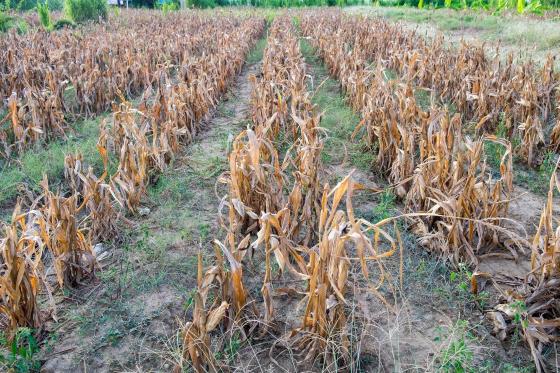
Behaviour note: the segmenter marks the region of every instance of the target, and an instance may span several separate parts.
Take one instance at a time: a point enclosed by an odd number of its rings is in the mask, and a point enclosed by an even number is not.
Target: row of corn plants
[[[264,24],[260,18],[250,18],[246,20],[238,20],[239,26],[231,30],[223,30],[215,33],[218,47],[211,46],[209,51],[193,58],[180,67],[177,84],[163,71],[158,78],[157,92],[151,98],[144,94],[144,101],[136,108],[126,101],[119,105],[115,105],[112,123],[103,126],[100,137],[100,147],[119,156],[119,165],[117,171],[111,178],[112,191],[124,202],[128,210],[135,212],[139,206],[147,187],[170,162],[181,144],[189,143],[197,133],[201,121],[217,103],[219,98],[226,90],[230,81],[240,70],[243,64],[245,55],[263,30]]]
[[[552,176],[548,202],[542,217],[539,229],[532,243],[516,234],[504,224],[508,220],[508,208],[513,192],[512,148],[509,141],[490,135],[480,135],[474,140],[463,134],[464,120],[459,113],[451,116],[447,109],[433,103],[428,111],[422,110],[414,95],[414,83],[420,81],[419,77],[410,75],[413,68],[420,75],[417,62],[421,58],[416,51],[394,55],[388,52],[385,57],[394,60],[393,65],[380,57],[374,67],[368,63],[372,55],[353,38],[360,22],[336,12],[325,12],[322,16],[312,13],[302,15],[302,29],[326,64],[332,75],[338,78],[353,108],[361,114],[362,119],[353,136],[363,136],[369,148],[377,154],[376,164],[403,200],[412,231],[418,235],[420,243],[429,250],[450,259],[455,263],[467,261],[476,267],[479,256],[491,253],[498,254],[509,251],[514,258],[528,249],[532,250],[532,271],[528,275],[527,290],[510,294],[505,301],[511,304],[523,299],[528,308],[522,324],[523,335],[529,344],[538,370],[543,372],[546,367],[541,355],[544,344],[557,339],[560,331],[560,310],[557,305],[558,293],[553,289],[558,280],[557,262],[558,246],[558,230],[554,228],[552,204],[554,183],[558,184],[557,174]],[[486,163],[484,142],[492,142],[504,148],[497,176]],[[407,65],[403,78],[388,80],[387,65],[395,68],[397,64]],[[515,323],[516,312],[505,312],[511,326]],[[395,45],[407,45],[406,41],[398,38],[404,34],[396,33]],[[476,64],[471,60],[468,64],[476,75]],[[398,56],[410,56],[401,61]],[[422,64],[432,63],[427,58]],[[385,33],[382,28],[376,35]],[[456,53],[465,53],[463,49]]]
[[[532,60],[517,64],[512,53],[506,55],[498,49],[490,57],[484,45],[477,46],[464,41],[457,47],[448,46],[441,34],[432,40],[421,37],[418,33],[381,19],[334,15],[322,15],[331,18],[332,23],[326,33],[336,33],[345,28],[344,39],[350,48],[361,51],[361,58],[380,65],[430,93],[433,100],[452,104],[455,111],[461,114],[464,121],[474,128],[475,134],[495,133],[500,123],[504,125],[508,139],[520,144],[513,150],[532,167],[537,166],[542,162],[544,153],[548,150],[557,151],[560,146],[560,111],[557,107],[559,91],[559,74],[554,71],[554,56],[549,56],[543,66],[539,68]]]
[[[313,13],[303,15],[302,28],[304,35],[308,36],[333,75],[338,78],[353,108],[361,114],[362,120],[354,132],[355,137],[363,137],[368,147],[376,153],[377,166],[395,188],[396,193],[405,203],[409,212],[421,212],[426,215],[415,218],[415,231],[425,237],[423,241],[430,250],[437,252],[455,262],[466,260],[476,264],[478,256],[488,249],[489,244],[499,244],[501,232],[507,233],[502,227],[502,221],[506,217],[512,190],[512,157],[511,146],[508,141],[489,136],[481,136],[473,140],[462,133],[462,117],[458,114],[451,115],[445,107],[434,106],[425,112],[416,101],[412,84],[407,80],[389,80],[385,69],[380,63],[373,67],[368,64],[364,49],[351,48],[343,34],[352,35],[355,26],[353,22],[347,23],[335,16],[318,17]],[[494,177],[486,163],[483,144],[489,140],[504,147],[505,151],[501,160],[499,177]],[[333,39],[324,35],[337,35]]]
[[[557,342],[560,338],[560,308],[559,304],[560,294],[560,216],[554,214],[554,194],[560,192],[560,161],[556,165],[555,170],[551,176],[547,199],[541,215],[539,225],[532,242],[531,266],[532,270],[528,277],[528,288],[522,298],[525,306],[525,312],[522,318],[523,335],[529,343],[534,360],[539,371],[546,371],[547,365],[542,355],[544,346],[548,344]]]
[[[389,221],[372,224],[355,216],[352,205],[353,192],[365,187],[354,182],[350,174],[334,187],[323,181],[321,154],[325,134],[307,88],[308,78],[305,62],[300,51],[297,32],[290,13],[277,17],[271,26],[260,75],[252,78],[251,125],[236,137],[229,155],[229,170],[219,178],[228,191],[219,206],[219,219],[226,232],[225,241],[215,240],[214,264],[205,270],[199,255],[198,282],[192,319],[182,327],[183,343],[183,366],[190,362],[195,371],[218,370],[224,368],[215,356],[225,342],[217,336],[240,330],[244,341],[252,339],[268,339],[271,356],[283,349],[291,351],[298,364],[349,367],[356,352],[348,323],[352,290],[353,273],[359,273],[363,286],[376,290],[385,280],[380,262],[395,252],[398,244],[384,227]],[[287,298],[300,301],[303,306],[296,316],[287,317],[281,310]],[[263,264],[259,271],[243,271],[256,256]],[[256,296],[251,290],[253,286],[261,286],[260,295]],[[288,145],[287,150],[281,151],[283,143]],[[272,273],[276,266],[279,273]]]
[[[18,202],[10,225],[3,227],[4,233],[0,242],[0,320],[11,338],[19,326],[40,327],[42,320],[37,300],[41,292],[52,298],[51,285],[46,277],[45,266],[53,266],[60,286],[76,286],[93,274],[97,265],[92,243],[109,240],[118,233],[118,221],[128,213],[136,211],[150,182],[172,160],[180,145],[188,144],[196,133],[200,121],[210,112],[233,78],[241,69],[244,59],[264,29],[264,20],[256,17],[230,19],[232,27],[226,28],[221,17],[216,17],[214,22],[225,27],[215,34],[218,45],[208,44],[208,49],[179,66],[186,73],[175,80],[159,75],[156,93],[146,92],[143,97],[155,96],[135,108],[125,101],[119,105],[114,105],[113,119],[101,132],[97,148],[104,161],[105,171],[98,177],[80,154],[67,155],[65,159],[65,190],[52,191],[46,178],[42,182],[43,194],[36,198],[25,212]],[[112,175],[108,176],[107,167],[110,152],[115,152],[118,158],[118,170]]]
[[[8,157],[15,152],[20,152],[34,143],[64,136],[73,129],[68,125],[79,117],[88,117],[111,109],[111,103],[122,95],[130,98],[141,94],[148,88],[155,88],[162,73],[188,75],[187,66],[204,53],[214,53],[223,44],[214,37],[217,33],[234,29],[240,20],[227,14],[211,17],[201,12],[162,15],[140,10],[126,11],[126,16],[113,18],[106,23],[81,27],[79,32],[69,29],[52,32],[39,32],[22,35],[13,32],[0,36],[0,112],[4,109],[8,114],[0,119],[0,155]]]

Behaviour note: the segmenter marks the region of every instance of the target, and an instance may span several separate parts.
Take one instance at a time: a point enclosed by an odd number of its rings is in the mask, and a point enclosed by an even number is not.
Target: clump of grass
[[[37,354],[39,350],[39,346],[34,334],[34,329],[23,327],[18,329],[13,339],[7,338],[4,334],[0,334],[0,368],[5,369],[2,371],[22,373],[33,372],[39,371],[41,363],[37,358]]]
[[[64,158],[66,154],[78,152],[84,155],[96,171],[101,171],[103,167],[103,159],[97,155],[96,145],[99,132],[99,120],[87,120],[76,124],[74,133],[69,133],[67,140],[54,141],[45,146],[37,146],[33,149],[28,150],[19,157],[4,165],[0,173],[0,203],[5,202],[17,196],[19,187],[26,186],[32,190],[39,191],[39,184],[45,173],[54,185],[62,180],[64,171]]]
[[[500,144],[493,142],[485,142],[485,153],[487,157],[488,164],[496,170],[499,170],[499,168],[502,158],[506,152],[506,148]],[[507,138],[507,129],[505,124],[503,120],[499,122],[499,123],[495,134],[497,138],[503,139]],[[511,145],[514,149],[516,144],[515,143]]]
[[[458,320],[451,326],[438,328],[438,333],[435,342],[440,344],[440,349],[435,358],[434,367],[434,371],[444,373],[469,372],[474,370],[474,353],[471,345],[477,341],[469,330],[469,323],[465,320]]]
[[[461,303],[468,304],[473,304],[482,310],[488,305],[490,294],[486,291],[479,291],[478,286],[474,286],[477,280],[473,275],[466,265],[461,263],[458,266],[456,271],[450,272],[450,282],[454,287],[454,295],[460,299]]]
[[[535,21],[525,20],[521,22],[520,21],[507,23],[504,27],[504,30],[500,34],[504,41],[512,44],[527,45],[532,46],[540,50],[544,50],[552,48],[556,48],[560,46],[560,29],[557,22],[542,20]]]
[[[527,170],[520,168],[517,170],[516,177],[516,181],[522,185],[526,186],[530,191],[537,194],[544,195],[549,191],[548,182],[554,171],[556,162],[558,155],[552,152],[545,153],[543,161],[539,167],[535,170]],[[560,192],[553,190],[552,192],[555,196]]]
[[[373,218],[372,220],[377,222],[388,218],[394,215],[394,213],[396,198],[395,194],[390,190],[386,190],[379,195],[378,202],[374,209],[373,214]]]

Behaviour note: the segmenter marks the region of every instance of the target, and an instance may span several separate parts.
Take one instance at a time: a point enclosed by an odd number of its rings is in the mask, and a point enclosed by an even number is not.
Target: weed
[[[18,328],[12,341],[8,341],[4,334],[0,335],[0,345],[2,346],[2,350],[0,350],[0,367],[4,367],[8,371],[12,371],[19,373],[38,372],[40,368],[40,362],[36,357],[39,348],[32,329],[28,328]]]
[[[59,345],[60,335],[56,332],[51,332],[42,343],[41,349],[47,353],[52,353],[58,343]]]
[[[210,233],[211,228],[209,224],[207,223],[200,223],[198,227],[198,231],[200,239],[201,242],[205,242],[207,240]]]
[[[150,198],[159,204],[175,204],[179,201],[188,201],[194,197],[194,194],[190,188],[186,188],[185,185],[188,177],[181,175],[171,175],[171,173],[165,173],[159,177],[157,183],[149,188],[148,191]]]
[[[489,359],[485,360],[476,367],[476,371],[482,373],[493,373],[497,372],[504,373],[530,373],[535,372],[535,366],[520,360],[518,364],[506,363],[501,362],[498,356],[496,356]]]
[[[516,300],[510,304],[511,309],[513,312],[512,323],[514,326],[514,332],[512,342],[514,345],[520,343],[523,339],[523,330],[528,329],[529,325],[527,310],[527,304],[522,300]]]
[[[374,208],[372,221],[377,222],[386,219],[394,215],[396,197],[392,190],[388,189],[379,195],[379,199],[377,204]]]
[[[78,152],[83,155],[96,172],[101,171],[103,167],[102,159],[98,155],[96,145],[99,132],[100,119],[78,122],[74,127],[76,131],[74,134],[69,134],[67,139],[63,141],[52,141],[47,145],[41,144],[21,155],[14,164],[6,164],[0,171],[0,202],[4,202],[17,196],[19,187],[25,184],[39,191],[38,185],[45,173],[54,184],[59,182],[63,179],[65,154]],[[113,159],[109,159],[111,165]]]
[[[557,159],[557,155],[554,153],[549,151],[545,155],[542,163],[539,168],[539,176],[541,180],[546,183],[550,178],[556,168]]]
[[[239,351],[242,345],[241,340],[235,333],[230,340],[228,342],[225,349],[227,358],[231,362],[235,357]]]
[[[106,341],[112,346],[116,346],[120,340],[123,336],[123,334],[117,329],[110,329],[106,336]]]
[[[467,266],[461,263],[458,267],[458,272],[452,271],[449,277],[450,281],[454,286],[454,292],[456,296],[458,296],[462,303],[475,303],[479,308],[484,309],[488,304],[490,296],[487,291],[481,291],[474,294],[471,288],[471,283],[473,274],[469,271]]]
[[[448,328],[439,328],[437,332],[438,336],[434,340],[442,346],[436,357],[435,364],[435,371],[445,373],[451,373],[474,372],[473,364],[474,354],[470,346],[476,340],[468,330],[469,326],[468,321],[464,320],[458,320],[455,324]]]
[[[196,294],[196,290],[192,290],[190,291],[189,292],[187,298],[183,304],[183,308],[185,312],[189,311],[194,305],[195,298]]]
[[[266,38],[264,37],[260,39],[259,39],[255,46],[250,52],[245,61],[249,64],[253,64],[257,63],[262,60],[263,55],[266,44]]]
[[[495,170],[499,170],[501,160],[504,155],[506,151],[506,148],[500,144],[493,142],[485,142],[485,152],[487,156],[489,165],[493,167]],[[496,137],[501,138],[506,138],[507,134],[507,129],[505,123],[502,119],[499,123],[496,132]]]
[[[552,152],[547,152],[544,156],[543,161],[537,170],[525,170],[519,167],[516,177],[516,181],[521,184],[526,186],[530,191],[537,194],[546,195],[549,189],[549,183],[548,182],[555,169],[557,155]],[[553,190],[554,195],[558,193]]]
[[[369,171],[375,163],[375,153],[373,152],[355,151],[357,152],[352,152],[351,157],[351,163],[356,167],[361,170],[365,171]]]
[[[150,236],[150,231],[149,226],[145,223],[141,225],[140,230],[140,240],[137,242],[136,247],[141,251],[145,251],[149,250],[149,245],[148,240]]]

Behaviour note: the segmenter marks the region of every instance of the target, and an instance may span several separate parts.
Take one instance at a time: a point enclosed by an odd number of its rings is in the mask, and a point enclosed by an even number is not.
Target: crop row
[[[35,199],[32,205],[25,209],[18,203],[14,212],[11,224],[6,226],[0,244],[0,316],[11,337],[19,326],[39,327],[42,321],[37,300],[40,291],[46,292],[49,298],[51,290],[45,275],[44,266],[53,265],[60,287],[77,285],[94,272],[96,264],[93,242],[109,241],[118,231],[118,223],[126,213],[136,211],[149,183],[173,158],[183,145],[188,144],[196,133],[201,120],[214,107],[232,79],[241,69],[245,57],[264,29],[264,20],[256,17],[228,20],[233,26],[226,32],[221,29],[219,47],[209,42],[207,50],[201,50],[196,68],[192,68],[193,59],[186,59],[177,69],[186,73],[174,79],[161,72],[155,94],[150,87],[144,97],[155,96],[135,109],[127,102],[114,106],[113,119],[101,132],[97,147],[105,165],[105,171],[97,177],[80,154],[68,155],[65,160],[65,190],[56,192],[50,190],[46,176],[42,184],[44,193]],[[112,151],[118,158],[118,170],[110,177],[107,170],[108,158]],[[223,26],[224,19],[209,17],[206,22]]]
[[[6,157],[15,152],[19,152],[36,142],[64,136],[72,130],[70,123],[78,117],[88,117],[109,110],[112,103],[122,96],[129,98],[142,94],[148,88],[158,89],[162,75],[176,75],[185,81],[189,80],[190,70],[203,63],[207,55],[215,55],[220,48],[228,47],[228,35],[240,25],[241,18],[223,16],[209,17],[199,12],[163,16],[141,11],[129,11],[126,18],[117,18],[105,24],[93,25],[76,30],[63,30],[51,33],[39,32],[22,35],[10,33],[0,38],[0,108],[6,109],[8,115],[0,120],[0,154]]]
[[[302,28],[332,73],[340,82],[354,109],[362,115],[362,121],[353,134],[365,138],[370,150],[377,153],[376,164],[403,200],[412,229],[424,247],[455,262],[468,261],[476,267],[480,256],[489,253],[502,254],[509,251],[514,259],[525,253],[527,248],[532,249],[532,271],[528,275],[530,291],[510,296],[506,301],[511,302],[524,297],[528,310],[523,332],[531,348],[538,371],[544,370],[540,344],[558,336],[560,311],[554,304],[560,294],[551,286],[558,281],[557,259],[560,228],[553,228],[552,203],[554,185],[557,175],[553,173],[547,204],[532,245],[504,224],[508,220],[508,210],[513,191],[512,147],[508,140],[479,133],[473,141],[466,134],[463,115],[470,119],[479,118],[478,130],[495,121],[498,117],[484,111],[481,98],[486,95],[491,99],[490,110],[504,110],[506,122],[546,117],[545,109],[551,105],[552,80],[540,80],[528,72],[532,65],[517,68],[508,60],[505,70],[489,68],[490,64],[482,51],[464,46],[454,53],[441,47],[441,40],[430,45],[381,21],[347,17],[338,12],[329,11],[322,14],[308,13],[302,17]],[[423,111],[414,94],[414,84],[426,84],[443,98],[451,98],[460,111],[452,116],[448,109],[433,102],[429,111]],[[487,163],[486,141],[503,148],[498,177]],[[488,93],[476,83],[492,85],[497,76],[501,76],[495,86],[510,90],[509,95]],[[534,142],[522,140],[529,162]],[[389,81],[387,68],[395,69],[403,77]],[[449,64],[455,63],[453,73],[440,66],[444,57]],[[553,77],[548,63],[540,73],[546,77]],[[362,29],[378,26],[378,32],[366,34]],[[394,36],[394,42],[383,45],[385,35]],[[479,89],[476,100],[471,92],[476,85]],[[477,291],[476,280],[473,276],[473,292]],[[372,58],[376,63],[374,67],[368,61]],[[511,321],[511,313],[503,317]]]
[[[269,336],[282,342],[269,344],[271,357],[275,348],[290,350],[298,363],[312,365],[317,362],[346,366],[352,362],[354,341],[348,336],[349,300],[353,295],[349,286],[354,268],[368,284],[372,273],[378,274],[378,285],[384,282],[383,273],[373,268],[379,261],[395,252],[398,243],[382,228],[386,221],[375,225],[355,217],[352,205],[352,194],[363,186],[354,182],[350,174],[332,188],[324,180],[321,157],[325,135],[308,90],[309,80],[305,62],[299,48],[298,32],[289,13],[276,18],[271,26],[261,74],[253,78],[252,125],[235,138],[229,158],[229,170],[219,178],[229,191],[220,204],[220,220],[227,234],[224,243],[215,239],[215,264],[205,270],[199,257],[198,286],[192,320],[183,329],[184,359],[190,361],[196,371],[220,370],[220,364],[213,356],[220,342],[211,338],[211,332],[220,327],[223,335],[240,330],[244,339],[259,339]],[[303,307],[288,318],[282,310],[287,299],[297,299]],[[243,271],[254,255],[263,265],[247,274]],[[257,297],[251,290],[254,285],[262,287]]]
[[[545,150],[557,150],[560,145],[560,118],[558,109],[559,75],[554,70],[554,57],[550,56],[542,67],[538,67],[531,61],[515,63],[513,53],[505,56],[497,49],[490,58],[484,46],[475,46],[463,41],[459,47],[448,47],[441,36],[431,40],[421,37],[418,33],[381,19],[322,14],[331,21],[323,30],[326,35],[337,35],[343,39],[353,55],[356,64],[367,64],[373,63],[401,76],[402,80],[428,91],[433,98],[443,104],[451,104],[454,110],[462,115],[464,122],[471,124],[477,134],[494,133],[501,125],[507,139],[520,145],[514,149],[531,167],[541,164]],[[368,81],[372,73],[365,73],[355,78]]]

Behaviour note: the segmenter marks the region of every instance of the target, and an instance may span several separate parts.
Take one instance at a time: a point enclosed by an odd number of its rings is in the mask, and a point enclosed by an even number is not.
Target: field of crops
[[[417,28],[372,14],[327,7],[270,11],[250,9],[165,11],[124,10],[103,21],[60,30],[0,33],[0,246],[0,368],[12,372],[121,372],[310,371],[557,372],[560,329],[560,78],[553,54],[536,62],[523,54],[473,40],[451,40],[442,34],[426,38]]]

